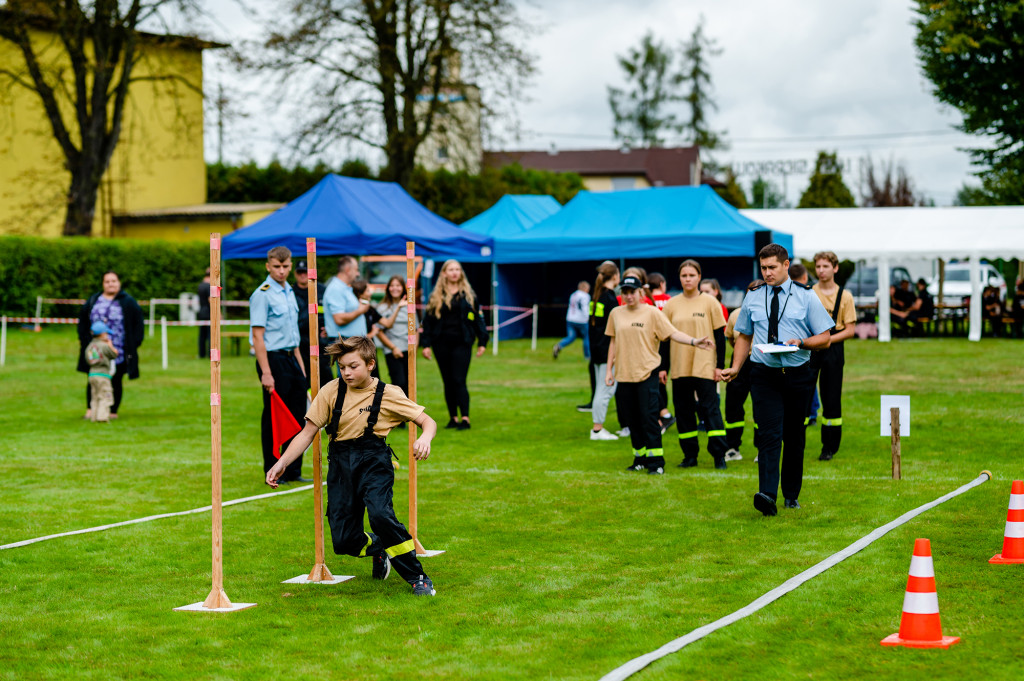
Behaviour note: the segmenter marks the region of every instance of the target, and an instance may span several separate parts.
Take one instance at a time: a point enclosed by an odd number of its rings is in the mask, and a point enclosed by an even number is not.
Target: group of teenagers
[[[782,245],[768,244],[757,254],[762,278],[750,284],[741,306],[728,315],[714,281],[702,280],[701,264],[688,258],[677,268],[682,293],[669,297],[664,277],[632,266],[621,273],[611,260],[600,264],[590,296],[587,325],[592,401],[577,408],[592,411],[591,440],[615,440],[619,438],[604,427],[611,398],[615,397],[621,436],[630,437],[633,458],[626,470],[662,476],[666,466],[662,436],[674,422],[682,455],[679,468],[696,467],[699,451],[699,419],[707,433],[707,448],[717,469],[725,469],[728,461],[739,460],[748,394],[752,404],[760,484],[753,505],[766,516],[777,514],[780,482],[786,508],[799,509],[808,418],[816,387],[820,384],[822,417],[820,461],[829,461],[839,452],[842,430],[841,398],[844,362],[843,342],[853,335],[856,313],[852,295],[835,281],[839,260],[832,251],[814,255],[816,285],[807,285],[807,269],[795,262],[792,271],[788,252]],[[717,383],[726,382],[725,419],[721,412]],[[671,378],[674,417],[669,411],[666,386]],[[734,347],[730,364],[726,365],[726,342]]]
[[[372,578],[385,580],[394,568],[412,587],[414,595],[432,596],[437,592],[416,556],[414,541],[393,510],[394,453],[385,440],[390,431],[412,421],[423,430],[412,446],[415,459],[426,460],[438,425],[425,413],[424,408],[409,399],[405,354],[408,350],[408,313],[404,281],[396,275],[388,281],[382,301],[374,311],[359,278],[356,261],[347,255],[340,259],[338,271],[325,286],[317,281],[317,306],[310,305],[309,270],[302,261],[297,268],[294,289],[288,279],[292,267],[290,250],[280,245],[267,252],[267,278],[250,296],[250,341],[255,351],[257,375],[263,388],[262,439],[265,482],[275,488],[282,482],[309,482],[301,476],[302,455],[322,427],[329,435],[327,487],[328,493],[327,516],[335,554],[372,558]],[[436,360],[442,376],[449,415],[448,429],[469,429],[469,396],[466,381],[475,341],[477,357],[484,353],[488,339],[479,303],[458,261],[446,261],[424,311],[420,341],[424,358]],[[309,325],[314,309],[319,316],[318,354],[321,358],[320,390],[307,408],[306,393],[310,363]],[[281,445],[275,444],[272,393],[277,393],[297,422],[306,424],[299,433]],[[384,383],[378,371],[378,343],[383,346],[391,383]],[[368,516],[371,532],[364,531],[363,516]],[[334,378],[331,366],[337,365],[338,378]]]

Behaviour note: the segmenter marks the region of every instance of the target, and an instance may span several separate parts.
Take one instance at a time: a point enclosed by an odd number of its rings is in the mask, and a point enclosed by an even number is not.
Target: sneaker
[[[552,351],[552,355],[554,359],[557,359],[559,355],[561,348],[558,344],[555,344]]]
[[[615,433],[618,437],[630,437],[630,430],[628,426],[621,429]]]
[[[714,465],[715,469],[722,470],[727,469],[727,465],[724,456],[723,457],[715,458]]]
[[[595,441],[606,441],[617,440],[618,437],[604,428],[599,429],[598,431],[590,430],[590,440]]]
[[[417,596],[434,596],[436,593],[430,578],[420,574],[419,578],[412,582],[413,590],[413,594]]]
[[[577,405],[576,408],[578,412],[592,412],[592,403],[589,403],[581,405]]]
[[[465,420],[460,420],[456,427],[457,430],[470,430],[471,426],[470,422]]]
[[[635,463],[628,466],[625,470],[628,472],[637,472],[645,470],[647,468],[641,463]]]
[[[456,419],[452,418],[444,428],[447,429],[457,429],[459,423]]]
[[[649,475],[663,475],[664,471],[663,467],[658,467],[656,468],[651,468],[647,470]]]
[[[664,435],[671,426],[676,423],[676,418],[671,414],[666,417],[661,417],[661,434]]]
[[[729,461],[738,461],[743,459],[742,454],[738,450],[734,448],[730,448],[724,455],[724,460],[728,462]]]
[[[684,458],[683,460],[677,467],[681,468],[685,468],[696,467],[698,464],[696,458]]]
[[[758,454],[754,459],[753,462],[756,463],[758,462],[759,456]]]
[[[372,558],[373,563],[372,576],[373,579],[382,580],[386,580],[391,572],[391,564],[389,558],[385,552]]]
[[[830,461],[834,458],[834,453],[827,451],[822,451],[818,459],[820,461]]]

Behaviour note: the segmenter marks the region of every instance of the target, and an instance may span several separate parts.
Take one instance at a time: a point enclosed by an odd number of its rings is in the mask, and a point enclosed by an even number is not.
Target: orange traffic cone
[[[1005,527],[1002,553],[996,555],[990,559],[989,563],[1024,563],[1024,481],[1016,480],[1012,484],[1007,519]]]
[[[882,646],[901,646],[917,648],[947,648],[960,641],[960,637],[942,636],[933,565],[929,539],[916,539],[910,567],[899,632],[891,635],[881,641]]]

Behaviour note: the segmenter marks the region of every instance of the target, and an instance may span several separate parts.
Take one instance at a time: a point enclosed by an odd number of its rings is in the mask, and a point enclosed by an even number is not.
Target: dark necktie
[[[768,331],[768,343],[778,343],[779,307],[779,295],[782,290],[782,286],[775,286],[773,289],[773,296],[771,301]]]

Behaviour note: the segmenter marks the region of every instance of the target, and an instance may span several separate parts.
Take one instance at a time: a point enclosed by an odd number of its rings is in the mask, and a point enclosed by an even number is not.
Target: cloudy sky
[[[606,86],[623,84],[615,57],[637,44],[646,31],[673,45],[687,39],[702,14],[706,20],[706,32],[724,51],[710,63],[718,111],[710,116],[713,128],[726,130],[731,150],[716,154],[717,161],[741,167],[760,161],[803,161],[810,166],[818,149],[836,150],[852,171],[846,182],[856,191],[858,160],[869,154],[877,161],[903,162],[918,191],[941,205],[950,205],[959,186],[973,181],[967,154],[958,149],[978,142],[953,130],[960,113],[940,105],[931,95],[915,58],[913,16],[908,0],[861,0],[845,3],[817,0],[538,0],[523,13],[543,29],[528,45],[538,57],[538,73],[519,103],[522,138],[506,142],[508,147],[541,149],[606,148],[614,144]],[[238,107],[249,115],[235,124],[224,146],[228,160],[286,157],[280,132],[288,124],[260,105],[262,97],[239,95]],[[232,42],[254,30],[230,0],[220,0],[213,27],[214,37]],[[785,176],[787,198],[794,204],[807,183],[806,174]],[[207,62],[207,82],[238,83],[213,58]],[[781,188],[784,178],[780,175],[772,178]],[[753,177],[740,176],[745,187]]]

